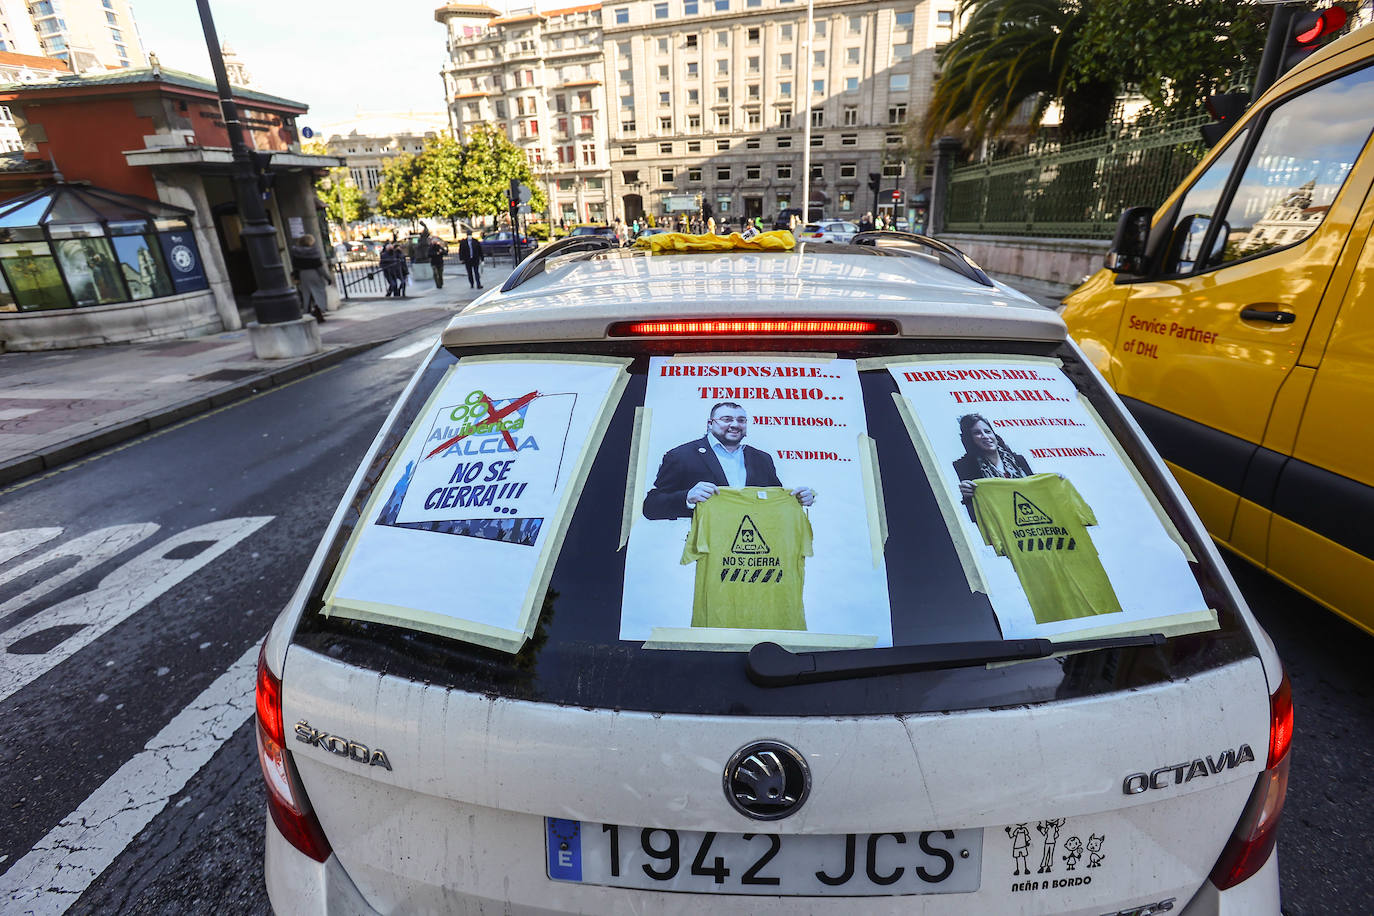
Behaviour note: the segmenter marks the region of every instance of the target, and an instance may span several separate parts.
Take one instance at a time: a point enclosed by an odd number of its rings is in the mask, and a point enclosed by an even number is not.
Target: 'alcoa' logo
[[[391,772],[392,767],[385,752],[380,749],[371,749],[366,745],[321,731],[310,726],[304,719],[295,724],[294,730],[298,740],[309,745],[323,748],[338,756],[371,766],[380,766]]]

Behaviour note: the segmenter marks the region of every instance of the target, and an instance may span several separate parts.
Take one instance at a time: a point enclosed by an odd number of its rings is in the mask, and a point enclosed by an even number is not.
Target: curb
[[[392,342],[387,339],[338,346],[328,351],[306,358],[274,371],[266,371],[254,376],[239,380],[212,393],[169,405],[138,418],[82,436],[77,436],[29,455],[0,463],[0,487],[120,443],[172,425],[186,419],[246,398],[256,393],[286,384],[330,367],[353,355]]]

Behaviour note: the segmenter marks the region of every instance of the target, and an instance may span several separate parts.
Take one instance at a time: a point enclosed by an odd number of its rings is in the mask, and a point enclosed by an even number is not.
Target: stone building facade
[[[829,216],[856,219],[870,209],[905,217],[929,179],[911,172],[904,144],[907,125],[927,105],[937,65],[936,51],[954,35],[956,0],[816,0],[813,37],[806,41],[807,6],[794,0],[626,0],[566,10],[501,16],[489,8],[449,4],[435,14],[448,28],[449,64],[444,72],[450,119],[457,136],[478,120],[502,124],[549,183],[555,216],[591,220],[709,211],[722,223],[755,216],[769,217],[801,204],[805,118],[811,117],[812,208]],[[881,176],[879,195],[868,188],[872,174]]]

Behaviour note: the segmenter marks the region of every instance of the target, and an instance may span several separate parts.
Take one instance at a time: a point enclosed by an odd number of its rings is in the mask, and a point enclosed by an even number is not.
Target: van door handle
[[[1244,320],[1264,321],[1279,324],[1291,324],[1295,322],[1297,316],[1292,312],[1277,310],[1264,310],[1253,307],[1246,307],[1240,311],[1240,317]]]

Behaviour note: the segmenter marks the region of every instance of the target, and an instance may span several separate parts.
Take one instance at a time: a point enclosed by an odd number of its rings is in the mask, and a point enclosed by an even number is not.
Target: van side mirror
[[[1116,273],[1143,274],[1147,269],[1148,255],[1147,251],[1152,210],[1146,207],[1133,207],[1125,210],[1121,213],[1113,240],[1104,262],[1106,268]]]
[[[1208,215],[1194,214],[1183,218],[1173,230],[1169,246],[1169,253],[1165,271],[1170,274],[1182,274],[1205,268],[1220,262],[1230,231],[1229,224],[1224,221],[1218,221],[1219,228],[1214,238],[1211,250],[1205,257],[1202,248],[1205,239],[1214,222]]]

